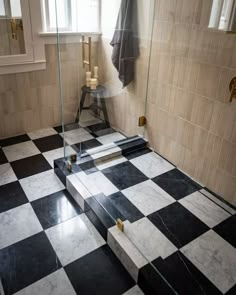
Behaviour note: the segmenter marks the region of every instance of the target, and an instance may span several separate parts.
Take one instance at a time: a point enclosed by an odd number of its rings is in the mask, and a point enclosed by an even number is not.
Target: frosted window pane
[[[4,0],[0,0],[0,15],[3,16],[5,15],[5,11]]]
[[[20,0],[10,0],[11,13],[12,17],[22,17],[21,7],[21,3]]]
[[[99,29],[99,17],[98,13],[99,1],[97,0],[85,0],[87,1],[81,0],[77,0],[77,27],[78,31],[85,32],[91,32],[98,31]]]
[[[68,28],[69,26],[69,21],[68,17],[69,11],[70,0],[56,0],[56,7],[55,4],[55,0],[48,0],[49,8],[49,24],[50,28],[55,28],[57,27],[56,22],[56,8],[57,6],[58,24],[58,28]]]

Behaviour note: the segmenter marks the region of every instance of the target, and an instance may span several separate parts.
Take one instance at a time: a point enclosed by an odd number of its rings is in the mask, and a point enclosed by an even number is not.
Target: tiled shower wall
[[[229,105],[230,92],[228,88],[231,78],[236,75],[236,35],[231,35],[207,29],[212,0],[156,0],[155,20],[152,44],[147,103],[147,126],[145,134],[154,149],[192,177],[236,206],[236,100]],[[141,48],[141,55],[137,62],[136,77],[135,82],[127,88],[125,92],[112,95],[107,101],[110,119],[115,127],[128,135],[141,134],[142,130],[137,125],[137,118],[145,112],[145,104],[149,49],[148,45]],[[122,86],[117,82],[117,74],[110,61],[111,51],[110,40],[102,39],[102,48],[100,52],[104,55],[98,59],[104,67],[104,81],[108,84],[116,84],[118,88]]]
[[[236,75],[236,35],[231,35],[207,29],[212,0],[157,0],[156,5],[155,17],[147,107],[147,130],[146,135],[154,149],[198,181],[236,206],[236,101],[229,103],[230,93],[228,88],[231,78]]]
[[[8,137],[21,134],[33,130],[59,125],[61,124],[61,116],[59,92],[57,53],[57,48],[56,44],[46,45],[46,70],[6,75],[0,75],[0,116],[1,120],[0,127],[0,138]],[[60,45],[61,53],[61,59],[64,105],[65,123],[71,123],[75,118],[78,105],[81,86],[84,84],[85,78],[84,70],[82,67],[81,44],[64,43]],[[93,64],[96,64],[97,48],[97,43],[93,43]]]

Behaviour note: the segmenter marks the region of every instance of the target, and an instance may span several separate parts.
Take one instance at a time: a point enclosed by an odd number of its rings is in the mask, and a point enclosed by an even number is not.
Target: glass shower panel
[[[169,287],[168,281],[155,268],[150,257],[144,252],[142,247],[144,240],[135,234],[135,220],[138,224],[140,218],[146,220],[142,213],[134,206],[125,193],[130,187],[140,182],[145,182],[148,178],[141,172],[142,168],[138,168],[131,162],[139,153],[144,154],[150,152],[143,138],[145,127],[140,116],[145,119],[149,72],[153,25],[154,1],[104,1],[89,1],[91,5],[101,4],[98,8],[100,15],[100,33],[85,33],[68,38],[58,31],[58,44],[61,79],[61,94],[63,119],[62,126],[62,131],[65,144],[65,164],[68,170],[67,189],[73,194],[74,189],[79,192],[77,201],[91,221],[101,224],[100,232],[112,248],[112,240],[119,242],[118,228],[133,249],[144,264],[148,264],[155,273],[164,280]],[[129,8],[137,9],[135,17],[137,22],[134,28],[132,23],[126,23],[126,14],[130,13],[130,18],[134,10]],[[134,29],[135,33],[133,43],[128,43],[129,34],[123,32],[124,26]],[[118,71],[116,67],[116,58],[118,58]],[[120,58],[122,54],[127,54],[127,57]],[[121,49],[128,45],[132,47]],[[132,277],[137,281],[137,275]],[[118,35],[113,33],[120,30]],[[127,3],[132,6],[127,8]],[[147,237],[152,239],[151,235]]]

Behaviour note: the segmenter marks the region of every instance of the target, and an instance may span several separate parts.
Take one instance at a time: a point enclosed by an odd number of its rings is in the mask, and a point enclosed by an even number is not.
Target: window
[[[21,4],[20,0],[10,0],[10,2],[11,16],[14,18],[21,18],[22,16],[21,8]]]
[[[5,9],[4,0],[0,0],[0,16],[5,16],[6,14]]]
[[[209,24],[209,28],[213,28],[225,31],[229,31],[233,30],[234,26],[236,26],[236,2],[233,1],[235,0],[213,0]]]
[[[100,0],[44,0],[45,20],[45,30],[49,32],[56,31],[57,24],[59,31],[84,32],[99,32],[100,26],[100,19],[99,15],[100,9]]]

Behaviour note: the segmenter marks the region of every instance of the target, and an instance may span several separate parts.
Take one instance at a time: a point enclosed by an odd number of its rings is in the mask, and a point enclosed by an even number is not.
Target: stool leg
[[[103,98],[100,99],[101,103],[104,116],[105,124],[106,122],[108,129],[110,126],[107,110],[104,96]]]
[[[78,107],[77,115],[75,121],[77,123],[79,123],[80,116],[82,112],[86,96],[86,92],[83,91],[81,95],[80,104],[79,109]]]

